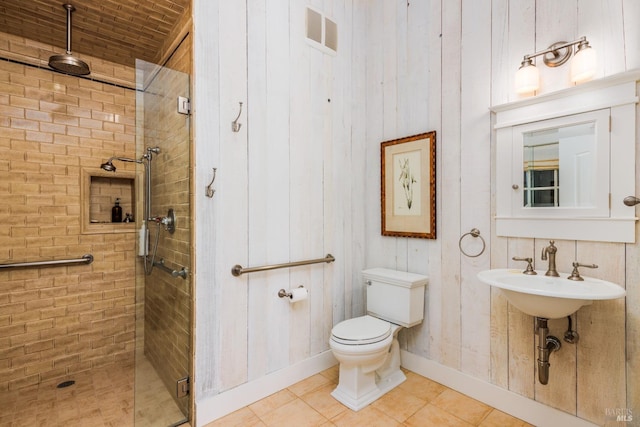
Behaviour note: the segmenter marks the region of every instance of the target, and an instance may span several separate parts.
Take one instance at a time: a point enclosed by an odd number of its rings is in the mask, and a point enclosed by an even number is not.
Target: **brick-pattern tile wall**
[[[82,234],[80,220],[82,170],[96,167],[114,154],[135,157],[135,90],[57,73],[51,71],[0,59],[0,224],[0,263],[73,258],[92,253],[95,260],[91,265],[83,265],[0,270],[0,392],[13,390],[50,380],[55,381],[70,378],[77,372],[113,363],[133,360],[134,326],[135,233]],[[14,56],[43,55],[43,46],[35,47],[28,41],[0,33],[0,51],[10,51]],[[123,170],[135,171],[135,164],[122,164]]]

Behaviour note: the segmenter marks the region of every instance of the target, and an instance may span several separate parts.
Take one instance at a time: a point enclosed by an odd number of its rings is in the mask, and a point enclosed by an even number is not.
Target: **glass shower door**
[[[139,186],[138,194],[146,207],[137,211],[137,216],[147,216],[145,225],[139,230],[136,281],[136,356],[134,405],[136,426],[168,426],[180,424],[189,418],[190,400],[188,387],[191,367],[191,278],[189,273],[191,240],[190,184],[190,116],[178,106],[188,108],[190,84],[189,69],[181,70],[191,61],[184,61],[184,55],[174,54],[181,61],[169,62],[163,67],[137,60],[136,149],[139,155],[148,155],[146,166],[139,171],[145,175],[144,184]],[[176,50],[188,51],[188,45]]]

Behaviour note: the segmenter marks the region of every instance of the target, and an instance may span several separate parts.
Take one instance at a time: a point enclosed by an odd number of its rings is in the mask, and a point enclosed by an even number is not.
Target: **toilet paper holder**
[[[288,292],[284,289],[280,289],[278,292],[278,296],[281,298],[290,298],[292,297],[292,293],[290,292]],[[303,288],[305,287],[301,285],[297,287],[299,288]]]

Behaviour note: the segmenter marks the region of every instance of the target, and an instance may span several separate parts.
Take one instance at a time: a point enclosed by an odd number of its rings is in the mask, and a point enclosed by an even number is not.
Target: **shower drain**
[[[65,388],[71,386],[75,384],[75,381],[73,380],[68,380],[70,381],[65,381],[58,384],[57,387],[58,388]]]

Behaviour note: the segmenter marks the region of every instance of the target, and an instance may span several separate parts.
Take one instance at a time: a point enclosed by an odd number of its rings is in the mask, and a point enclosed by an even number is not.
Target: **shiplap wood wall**
[[[559,268],[565,271],[574,259],[600,264],[594,275],[626,285],[627,300],[601,303],[582,308],[574,320],[582,341],[551,355],[551,378],[548,387],[536,383],[533,319],[520,313],[475,278],[485,268],[511,266],[514,254],[538,257],[545,240],[499,238],[493,235],[491,182],[494,156],[489,105],[516,100],[512,77],[524,55],[544,48],[558,40],[573,40],[585,34],[600,57],[597,78],[640,67],[639,4],[633,0],[522,0],[397,1],[345,0],[211,2],[194,0],[195,37],[197,282],[196,297],[196,395],[205,398],[327,350],[330,327],[342,319],[364,314],[364,303],[359,271],[376,265],[430,275],[424,324],[400,333],[403,349],[602,425],[607,408],[639,408],[640,396],[640,330],[638,245],[559,241]],[[379,142],[430,130],[437,131],[437,240],[380,237]],[[308,5],[327,14],[339,24],[339,54],[333,58],[310,47],[304,42],[304,8]],[[313,267],[235,278],[228,272],[233,264],[255,265],[322,256],[331,251],[338,260],[329,267]],[[463,257],[458,247],[458,238],[476,226],[487,241],[487,250],[478,258]],[[568,87],[568,66],[553,70],[540,66],[543,93]],[[278,289],[302,285],[310,288],[310,299],[294,307],[274,296]],[[210,179],[211,167],[219,167],[215,197],[208,201],[200,192]],[[229,130],[240,101],[245,103],[240,133]],[[565,321],[551,321],[551,334],[563,336]]]
[[[353,48],[353,20],[359,20],[358,28],[364,28],[364,11],[355,13],[352,1],[283,1],[249,0],[242,2],[195,2],[195,86],[196,190],[201,190],[211,179],[211,167],[218,167],[214,198],[195,197],[197,223],[196,252],[196,320],[196,387],[201,397],[219,393],[327,351],[331,327],[352,314],[354,305],[358,315],[363,312],[362,287],[352,284],[364,264],[364,225],[354,222],[365,210],[363,198],[365,140],[353,137],[355,132],[364,133],[364,124],[354,129],[352,115],[365,119],[365,83],[352,84],[354,67],[364,76],[364,52]],[[310,46],[305,39],[305,20],[307,4],[339,23],[339,56],[330,56]],[[327,252],[334,255],[337,262],[233,277],[230,272],[232,265],[256,266],[323,257]],[[302,285],[309,290],[309,299],[292,305],[277,296],[278,290]],[[238,115],[239,102],[243,103],[240,132],[231,132],[231,122]],[[361,43],[364,47],[364,31],[360,31]]]

